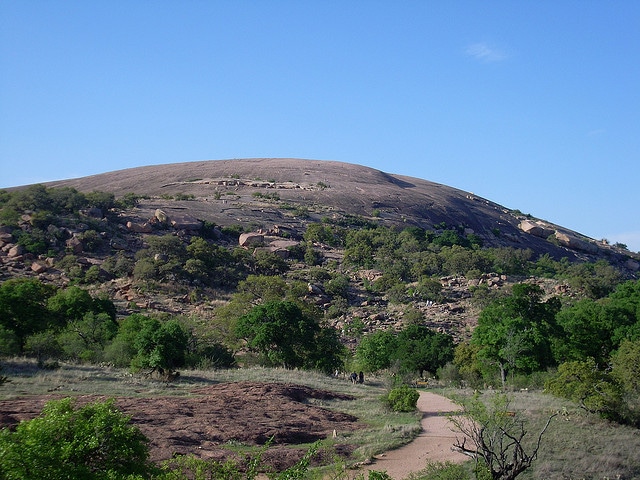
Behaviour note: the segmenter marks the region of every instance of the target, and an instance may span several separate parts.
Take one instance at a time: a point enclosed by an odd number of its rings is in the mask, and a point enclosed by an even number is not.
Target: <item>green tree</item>
[[[138,351],[136,347],[136,338],[141,330],[144,322],[149,318],[141,314],[133,314],[120,321],[117,333],[113,339],[105,348],[105,360],[111,362],[117,367],[127,367],[131,365],[133,359],[136,355]]]
[[[556,316],[557,322],[563,333],[558,341],[554,343],[554,355],[560,362],[571,361],[584,361],[589,358],[594,359],[598,365],[605,365],[608,361],[610,355],[616,346],[614,342],[613,333],[615,320],[608,315],[605,308],[602,304],[590,299],[584,299],[569,307],[562,309]]]
[[[321,243],[337,247],[343,244],[345,235],[344,230],[334,225],[330,225],[325,223],[312,223],[308,225],[303,237],[306,242],[311,243]]]
[[[412,324],[405,327],[397,336],[397,344],[395,352],[392,353],[392,358],[398,362],[402,371],[415,372],[421,376],[425,370],[434,373],[441,367],[453,359],[454,347],[452,336],[445,334],[436,332],[423,325]]]
[[[92,298],[88,291],[76,286],[71,286],[67,288],[58,290],[48,301],[48,308],[52,315],[58,318],[58,324],[63,325],[69,321],[81,319],[84,314],[93,310],[94,303]]]
[[[59,342],[67,357],[72,359],[92,362],[96,362],[102,359],[106,345],[116,334],[118,329],[118,325],[115,320],[105,313],[100,313],[88,312],[81,319],[70,321],[58,337]]]
[[[193,237],[190,243],[186,248],[189,258],[185,263],[184,269],[193,279],[209,285],[218,286],[231,286],[236,284],[240,275],[229,250],[211,243],[200,237]]]
[[[391,366],[393,356],[397,349],[398,343],[397,338],[393,333],[388,331],[379,330],[363,337],[356,350],[356,358],[361,368],[368,372],[375,372],[387,368]]]
[[[180,278],[185,274],[183,266],[188,257],[186,248],[181,238],[174,235],[167,234],[160,236],[149,236],[146,240],[148,247],[144,249],[140,250],[136,253],[136,265],[134,269],[134,276],[141,279],[152,280],[169,280]]]
[[[117,409],[113,400],[98,402],[77,407],[71,398],[48,402],[39,416],[32,420],[21,422],[13,432],[8,429],[0,430],[0,478],[8,480],[22,480],[39,478],[56,479],[70,478],[79,480],[124,478],[130,475],[148,476],[153,470],[148,458],[148,440],[138,429],[130,424],[130,417],[124,415]]]
[[[98,191],[94,191],[85,194],[86,202],[88,206],[98,208],[105,212],[110,209],[115,207],[115,198],[114,194],[106,192]]]
[[[7,330],[14,333],[21,348],[24,343],[26,337],[34,333],[45,330],[53,324],[52,317],[47,308],[47,301],[56,291],[55,287],[47,285],[36,279],[21,278],[8,280],[0,284],[0,324]]]
[[[275,253],[265,250],[257,249],[254,254],[254,258],[253,267],[255,272],[259,275],[268,275],[270,276],[281,275],[287,271],[289,267],[286,261],[282,257]]]
[[[554,365],[555,361],[552,352],[553,339],[559,334],[554,315],[560,310],[560,301],[555,298],[542,301],[543,291],[538,285],[524,284],[513,285],[512,294],[508,297],[494,301],[482,311],[472,337],[472,343],[480,347],[478,358],[484,360],[489,365],[497,366],[504,386],[507,372],[520,372],[527,373],[541,370]]]
[[[561,340],[554,345],[555,354],[560,361],[583,360],[593,358],[602,367],[608,364],[611,355],[625,339],[633,340],[640,339],[640,281],[630,281],[619,285],[616,290],[605,298],[597,300],[585,299],[561,310],[557,315],[557,321],[563,332]]]
[[[640,425],[640,339],[634,341],[628,340],[624,340],[617,351],[613,355],[611,361],[611,375],[616,382],[620,387],[623,401],[625,405],[622,415],[625,422],[638,426]]]
[[[479,345],[474,345],[468,342],[460,342],[454,349],[454,357],[453,362],[463,380],[467,382],[471,386],[475,386],[479,383],[482,376],[482,371],[477,356],[480,349]]]
[[[171,375],[175,369],[184,365],[189,338],[189,334],[177,320],[169,320],[163,323],[154,318],[147,318],[141,321],[140,330],[135,337],[134,344],[137,354],[132,361],[132,367],[136,370],[149,368],[152,373],[156,371],[162,375]]]
[[[10,356],[17,355],[20,351],[20,343],[18,338],[16,334],[11,330],[7,329],[4,325],[0,324],[0,357],[5,356]]]
[[[570,283],[573,287],[582,291],[590,298],[595,299],[602,298],[613,292],[622,279],[620,271],[604,260],[600,260],[594,263],[583,262],[571,265],[566,273]]]
[[[310,316],[305,314],[297,304],[289,301],[276,301],[257,306],[239,319],[236,328],[236,332],[239,337],[245,339],[249,348],[260,353],[268,365],[290,368],[300,368],[305,366],[310,358],[316,358],[318,351],[317,336],[320,332],[320,326],[316,320]]]

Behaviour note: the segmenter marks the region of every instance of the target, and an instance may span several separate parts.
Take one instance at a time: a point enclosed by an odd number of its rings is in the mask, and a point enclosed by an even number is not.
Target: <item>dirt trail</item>
[[[403,480],[411,473],[422,470],[430,462],[464,462],[468,457],[451,449],[456,437],[455,433],[451,429],[451,424],[446,417],[446,413],[457,411],[461,408],[445,397],[429,392],[421,392],[417,405],[418,410],[424,414],[421,422],[422,430],[421,434],[411,443],[398,449],[387,452],[377,456],[375,462],[362,468],[367,471],[371,470],[384,471],[395,480]]]

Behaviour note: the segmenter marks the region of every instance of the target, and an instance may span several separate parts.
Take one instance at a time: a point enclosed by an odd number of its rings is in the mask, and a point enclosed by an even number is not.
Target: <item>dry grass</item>
[[[517,392],[509,395],[512,399],[511,409],[522,412],[529,423],[529,436],[536,437],[543,427],[549,416],[556,412],[561,412],[552,422],[543,439],[539,454],[530,471],[525,472],[520,478],[554,480],[611,479],[628,480],[640,478],[640,430],[605,421],[594,415],[589,414],[572,403],[538,392]]]

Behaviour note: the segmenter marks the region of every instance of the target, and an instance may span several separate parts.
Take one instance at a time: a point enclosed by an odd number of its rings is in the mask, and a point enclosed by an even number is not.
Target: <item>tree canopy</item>
[[[289,301],[272,301],[261,305],[257,305],[239,319],[236,328],[236,334],[241,338],[245,339],[248,347],[252,350],[260,353],[262,357],[269,365],[290,368],[314,368],[321,365],[323,370],[330,372],[341,365],[341,356],[343,349],[337,340],[337,336],[330,335],[313,317],[303,311],[296,303]]]

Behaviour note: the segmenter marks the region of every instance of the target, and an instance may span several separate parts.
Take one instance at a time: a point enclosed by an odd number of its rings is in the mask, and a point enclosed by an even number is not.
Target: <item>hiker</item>
[[[359,374],[358,383],[363,384],[364,384],[364,375],[362,371],[360,371]]]
[[[355,384],[356,384],[358,379],[358,375],[354,372],[350,374],[350,379],[354,385]]]

